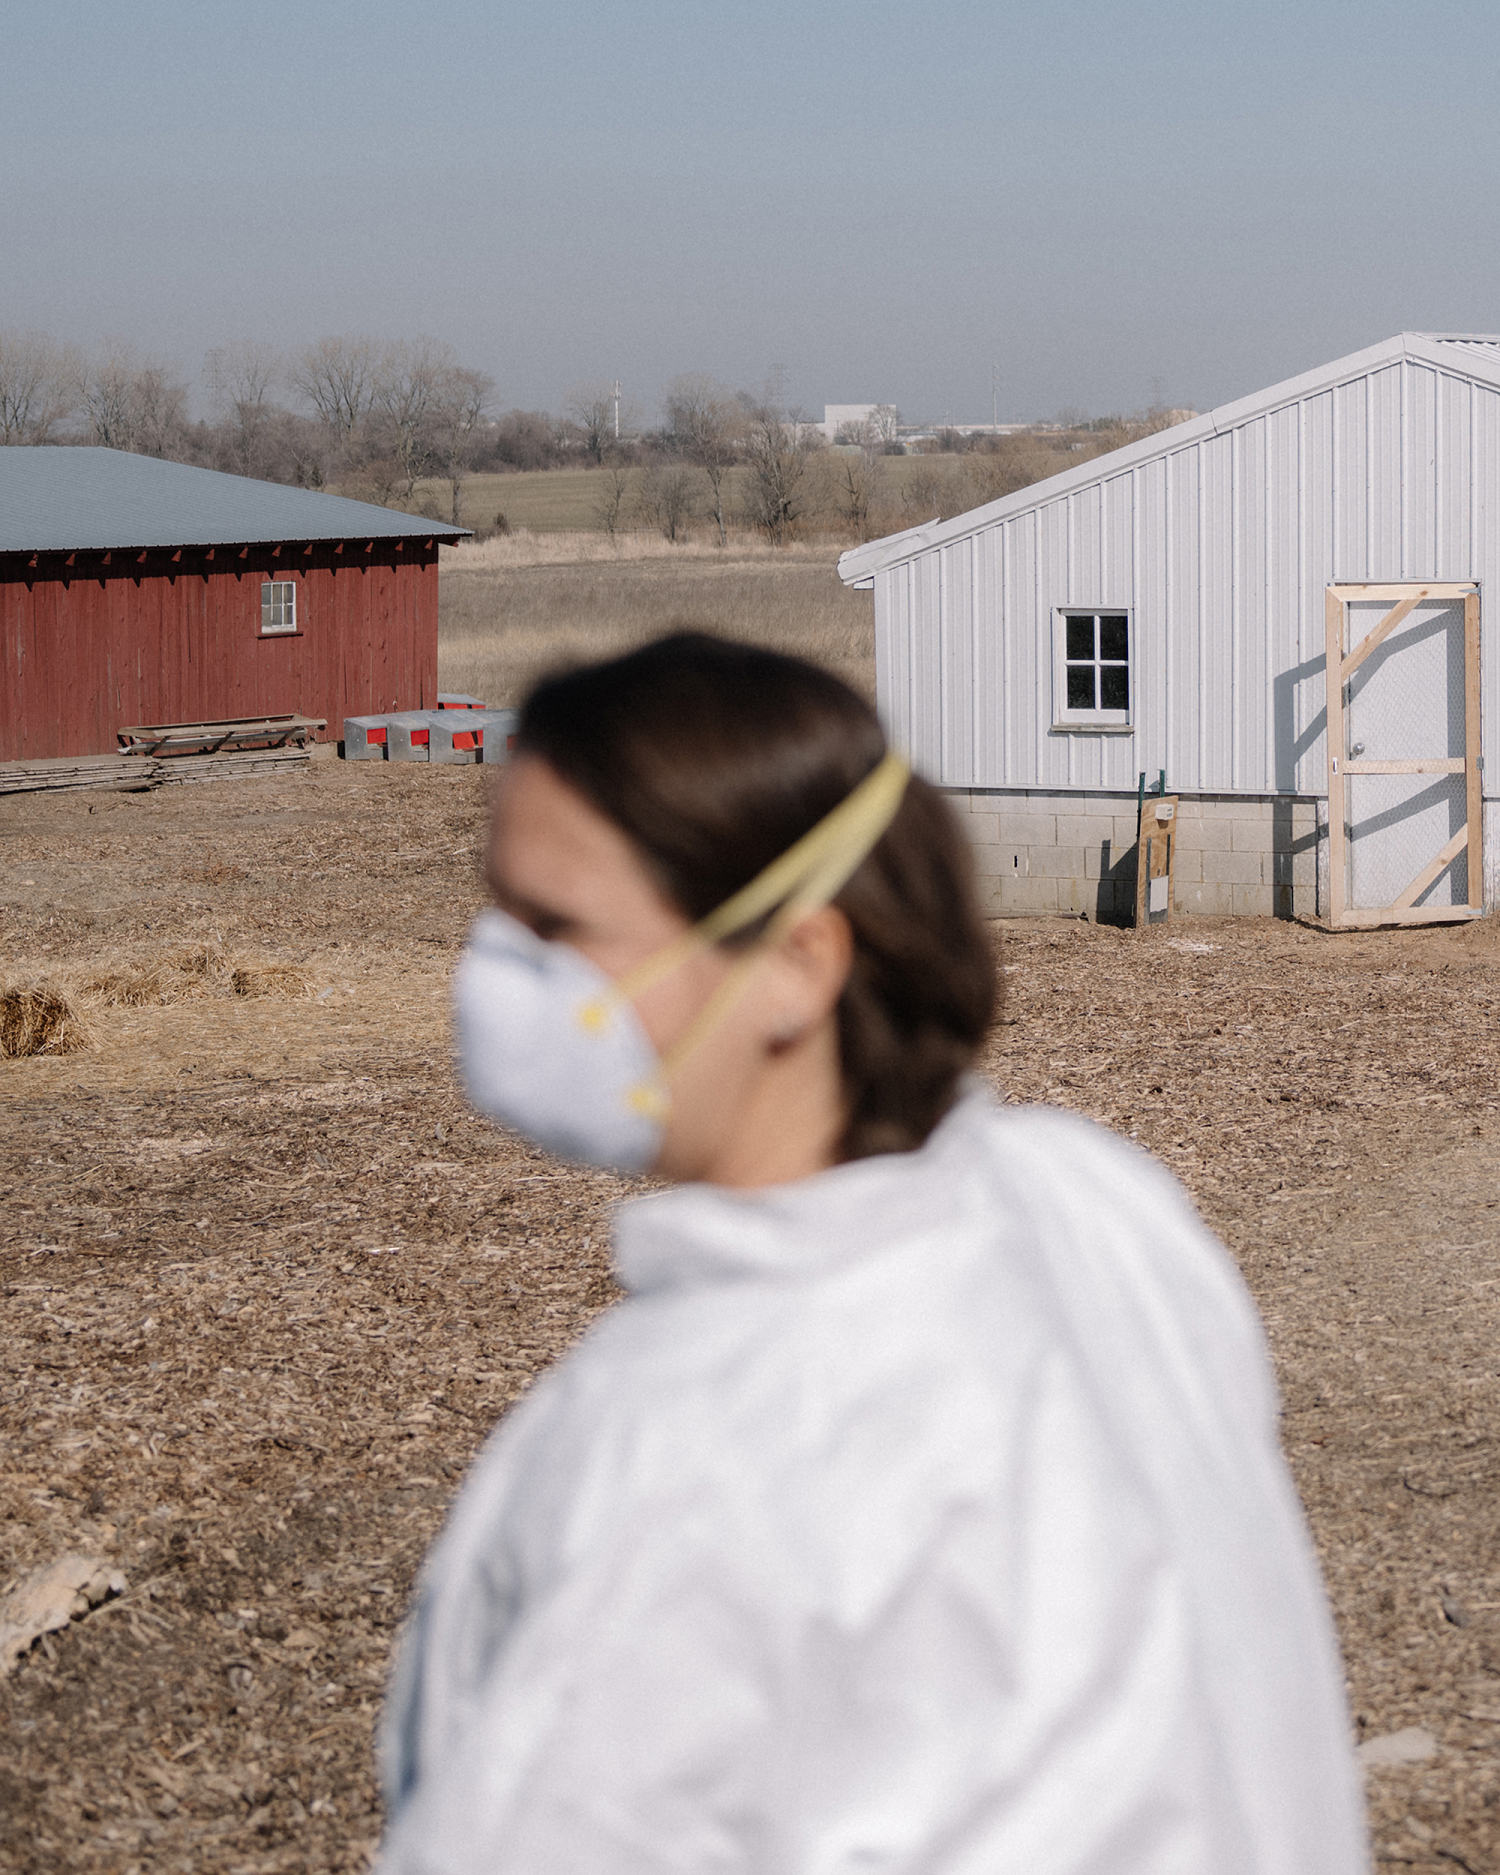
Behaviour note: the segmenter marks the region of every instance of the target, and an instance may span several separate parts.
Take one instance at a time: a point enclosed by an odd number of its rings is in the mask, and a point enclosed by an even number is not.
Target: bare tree
[[[346,446],[367,417],[374,402],[384,348],[368,337],[326,337],[301,353],[292,369],[292,385],[342,446]]]
[[[709,483],[710,509],[722,548],[726,543],[725,484],[728,472],[739,458],[744,419],[744,408],[724,387],[703,374],[687,374],[676,379],[669,389],[665,409],[668,435],[685,458],[701,470]]]
[[[876,530],[872,526],[872,517],[884,491],[883,458],[875,447],[841,448],[833,452],[832,489],[833,502],[842,520],[857,541],[867,541]]]
[[[640,492],[640,506],[669,542],[676,544],[691,520],[694,508],[694,478],[689,466],[679,462],[669,462],[650,468],[643,480]]]
[[[639,427],[638,415],[631,403],[621,400],[612,384],[591,383],[578,386],[569,394],[566,407],[567,416],[576,426],[586,450],[598,466],[603,466],[608,455]]]
[[[811,506],[813,492],[807,473],[815,447],[812,426],[787,415],[771,403],[749,404],[745,449],[748,469],[748,504],[752,520],[777,547],[786,544]]]
[[[601,528],[611,541],[615,540],[622,524],[630,491],[631,471],[617,459],[606,466],[602,483],[595,500],[595,514]]]
[[[77,359],[45,335],[33,332],[0,332],[0,444],[42,444],[49,440],[55,427],[74,411],[77,404],[80,369]]]
[[[182,457],[186,442],[186,388],[158,363],[140,360],[128,346],[113,345],[100,357],[83,367],[77,384],[91,440],[100,445],[160,457]]]
[[[280,356],[271,348],[255,341],[244,341],[211,350],[205,357],[204,371],[227,465],[247,476],[265,476],[272,463],[274,436],[281,413],[270,397],[282,378],[283,366]]]
[[[495,384],[487,374],[472,368],[454,365],[444,372],[435,393],[431,410],[433,459],[437,470],[448,483],[450,492],[450,519],[455,526],[460,524],[460,498],[463,481],[472,468],[480,431]]]

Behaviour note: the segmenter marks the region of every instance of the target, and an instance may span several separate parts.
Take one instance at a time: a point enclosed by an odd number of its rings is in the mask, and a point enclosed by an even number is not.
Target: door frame
[[[1329,924],[1338,929],[1470,920],[1483,912],[1483,862],[1480,717],[1480,602],[1477,582],[1330,582],[1325,593],[1326,746],[1328,771]],[[1350,759],[1345,750],[1345,686],[1362,663],[1420,604],[1430,600],[1461,601],[1464,607],[1464,756],[1381,762]],[[1384,908],[1349,906],[1345,776],[1370,775],[1464,774],[1466,801],[1466,823]],[[1420,908],[1412,903],[1465,851],[1467,856],[1468,904]],[[1353,651],[1345,651],[1348,605],[1354,601],[1385,601],[1392,607]]]

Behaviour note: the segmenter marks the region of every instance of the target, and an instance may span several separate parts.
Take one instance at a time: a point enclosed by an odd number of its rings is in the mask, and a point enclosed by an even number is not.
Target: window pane
[[[1067,708],[1072,709],[1095,709],[1094,680],[1095,675],[1093,666],[1068,666],[1066,676]]]
[[[1128,623],[1126,615],[1101,615],[1099,622],[1100,657],[1105,660],[1124,661],[1128,658]]]
[[[1107,710],[1126,710],[1129,706],[1128,667],[1123,665],[1105,665],[1100,668],[1100,707]]]
[[[1066,656],[1068,660],[1090,660],[1095,656],[1094,641],[1094,620],[1092,616],[1069,616],[1066,621]]]

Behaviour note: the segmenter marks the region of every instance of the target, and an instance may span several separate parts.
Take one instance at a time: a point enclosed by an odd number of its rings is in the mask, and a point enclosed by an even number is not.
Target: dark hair
[[[631,840],[667,897],[695,922],[732,895],[831,811],[876,766],[887,749],[873,709],[837,677],[799,658],[682,631],[613,660],[545,678],[523,706],[516,747],[541,758]],[[998,978],[993,950],[977,903],[967,840],[939,791],[914,775],[891,825],[834,901],[853,928],[853,963],[837,1012],[847,1119],[839,1156],[848,1159],[916,1148],[947,1111],[996,1011]]]

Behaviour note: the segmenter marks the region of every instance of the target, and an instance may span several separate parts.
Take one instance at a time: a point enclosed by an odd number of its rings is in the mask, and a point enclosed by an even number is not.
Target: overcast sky
[[[1215,0],[760,0],[754,7],[693,0],[430,0],[426,6],[281,0],[10,0],[0,52],[0,325],[40,328],[88,346],[119,336],[195,378],[207,347],[246,336],[290,347],[332,332],[438,336],[495,377],[501,404],[560,409],[574,384],[618,376],[647,416],[670,377],[690,368],[759,388],[779,366],[790,402],[894,401],[908,418],[988,419],[995,367],[1001,419],[1139,408],[1156,398],[1203,409],[1404,329],[1500,330],[1496,90],[1500,12],[1494,0]]]

